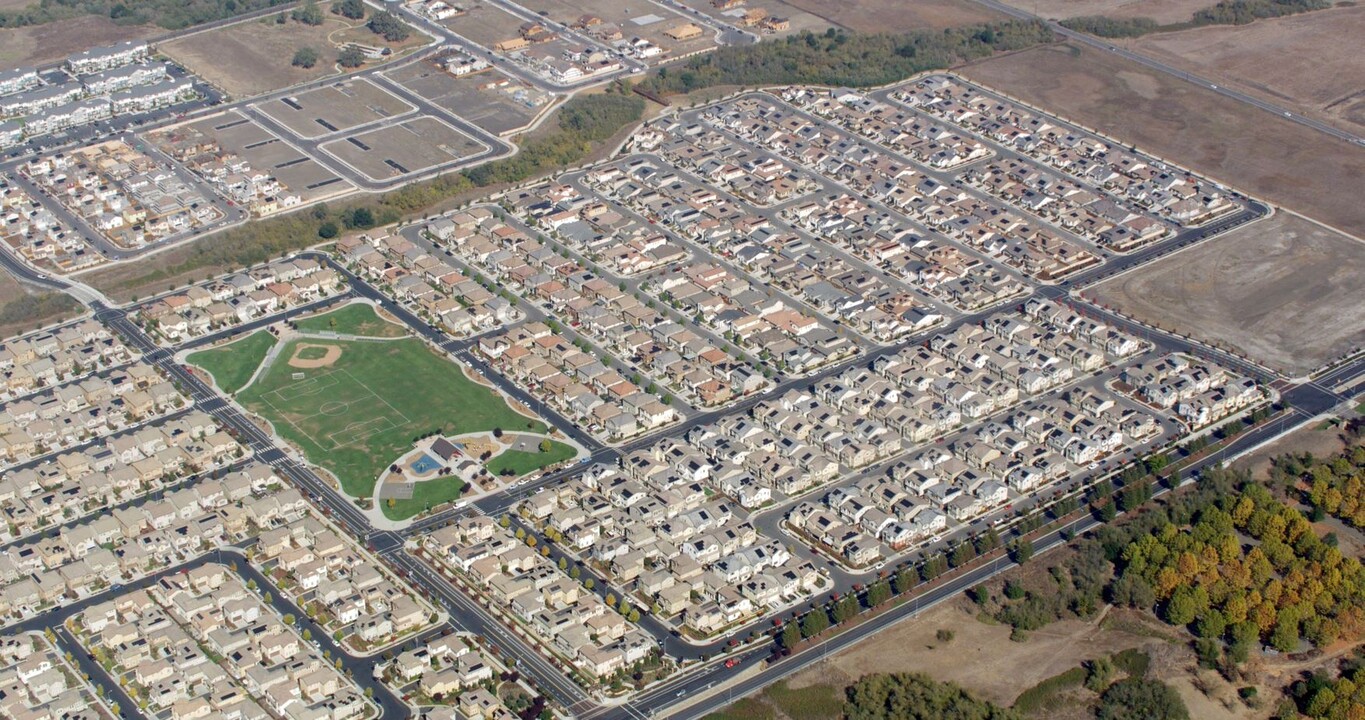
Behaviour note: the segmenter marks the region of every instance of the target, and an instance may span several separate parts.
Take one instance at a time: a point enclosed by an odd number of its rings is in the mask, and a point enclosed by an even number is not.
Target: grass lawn
[[[706,716],[703,720],[774,720],[775,713],[772,707],[752,697],[748,697],[738,701],[721,711]]]
[[[428,509],[458,499],[466,487],[463,481],[455,477],[442,477],[418,483],[414,487],[412,499],[394,499],[392,508],[386,500],[382,506],[384,515],[391,520],[401,520],[409,518]]]
[[[283,360],[293,356],[294,347],[282,348],[281,359],[238,396],[244,406],[272,422],[277,432],[299,446],[311,462],[333,473],[347,493],[359,497],[370,496],[379,473],[411,447],[415,438],[433,431],[451,435],[501,428],[545,432],[545,425],[513,411],[496,393],[467,379],[460,368],[413,337],[389,342],[300,340],[309,344],[331,344],[341,348],[341,355],[332,366],[300,371]],[[293,379],[295,373],[303,373],[304,379]]]
[[[770,686],[763,695],[792,720],[825,720],[842,717],[844,705],[844,698],[841,690],[829,685],[813,685],[799,689],[792,689],[783,681]]]
[[[551,441],[551,446],[548,452],[528,452],[516,450],[507,450],[493,458],[486,465],[487,470],[495,476],[502,476],[504,469],[510,469],[513,476],[521,476],[547,466],[573,457],[577,453],[573,447],[561,442]]]
[[[222,391],[229,394],[235,393],[245,385],[277,341],[274,335],[264,329],[226,345],[213,349],[196,352],[187,356],[188,362],[198,366],[208,372]]]
[[[338,333],[368,337],[397,338],[405,334],[404,328],[379,317],[371,305],[364,303],[351,303],[335,310],[295,321],[299,330],[307,332],[320,332],[333,331]]]

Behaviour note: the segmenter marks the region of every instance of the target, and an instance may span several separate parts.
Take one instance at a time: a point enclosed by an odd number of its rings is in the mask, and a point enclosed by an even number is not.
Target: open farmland
[[[1103,128],[1108,134],[1250,193],[1291,208],[1353,234],[1365,234],[1365,205],[1343,188],[1358,188],[1365,184],[1365,148],[1356,147],[1187,82],[1146,68],[1113,55],[1063,44],[1032,49],[961,66],[960,74],[993,87],[1007,89],[1010,95],[1092,128]]]
[[[1145,322],[1180,331],[1224,347],[1236,348],[1259,361],[1293,376],[1300,376],[1365,343],[1365,314],[1361,314],[1360,289],[1365,286],[1365,244],[1285,212],[1242,228],[1087,290],[1086,295]]]
[[[834,24],[860,32],[904,32],[927,29],[939,29],[1003,19],[1002,15],[968,0],[921,0],[911,3],[900,0],[782,0],[782,4],[795,10],[812,14]]]
[[[1365,54],[1360,53],[1353,39],[1365,36],[1365,6],[1341,7],[1236,26],[1214,26],[1146,36],[1128,43],[1134,50],[1303,113],[1314,115],[1358,134],[1365,126],[1365,89],[1360,82],[1365,76]]]
[[[1006,4],[1029,12],[1044,18],[1060,20],[1080,16],[1099,15],[1116,18],[1148,17],[1161,24],[1168,24],[1188,21],[1195,11],[1212,6],[1217,0],[1002,0]]]
[[[0,67],[12,67],[22,65],[36,65],[61,60],[71,54],[97,46],[114,44],[121,41],[151,37],[166,32],[156,26],[120,25],[104,17],[84,16],[32,27],[0,29]]]
[[[337,51],[328,39],[331,34],[348,27],[347,23],[324,8],[326,21],[320,26],[311,26],[291,20],[282,25],[270,20],[238,23],[161,44],[158,49],[234,97],[249,97],[323,77],[336,72],[334,61]],[[302,47],[312,47],[319,52],[319,62],[309,69],[292,66],[291,60],[295,52]]]

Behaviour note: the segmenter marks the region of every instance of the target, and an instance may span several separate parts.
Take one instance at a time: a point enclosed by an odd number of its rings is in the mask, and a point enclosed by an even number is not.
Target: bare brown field
[[[0,10],[16,10],[25,8],[34,3],[33,0],[0,0]]]
[[[1360,84],[1365,75],[1365,55],[1359,52],[1353,39],[1365,36],[1365,6],[1335,8],[1237,26],[1217,26],[1151,35],[1125,43],[1133,49],[1208,78],[1357,132],[1365,127],[1365,88]]]
[[[1190,20],[1194,12],[1213,5],[1215,0],[1001,0],[1007,4],[1045,18],[1058,20],[1087,15],[1102,15],[1118,18],[1148,17],[1162,24],[1178,23]]]
[[[518,29],[521,24],[519,18],[493,5],[474,5],[463,14],[441,21],[441,24],[459,34],[466,39],[491,50],[494,44],[500,41],[519,37]]]
[[[27,320],[19,322],[0,324],[0,338],[13,336],[39,328],[79,314],[80,309],[63,312],[50,312],[35,316]],[[0,310],[4,310],[9,303],[25,298],[30,294],[8,272],[0,271]]]
[[[1114,55],[1061,44],[1004,55],[960,67],[959,73],[1032,104],[1104,132],[1204,174],[1310,216],[1355,235],[1365,235],[1365,205],[1359,202],[1356,190],[1365,184],[1365,150],[1222,96],[1204,88],[1143,67]]]
[[[1290,376],[1301,376],[1365,343],[1365,313],[1361,312],[1360,288],[1365,287],[1365,244],[1286,213],[1236,230],[1089,289],[1085,295],[1143,321],[1186,334],[1226,348],[1233,348]]]
[[[1008,625],[986,624],[976,619],[972,605],[964,600],[955,600],[887,629],[822,663],[795,675],[788,685],[794,688],[823,684],[842,686],[871,673],[922,672],[938,680],[957,683],[981,697],[1008,707],[1021,692],[1048,678],[1072,668],[1089,659],[1151,642],[1150,638],[1102,628],[1098,623],[1075,620],[1061,621],[1029,634],[1027,642],[1011,642]],[[935,638],[939,629],[953,630],[954,638],[946,643]]]
[[[328,39],[329,34],[348,28],[347,23],[327,12],[325,22],[319,26],[311,26],[291,20],[280,26],[272,19],[234,24],[172,41],[158,46],[162,52],[236,98],[250,97],[336,73],[335,60],[337,51]],[[318,51],[319,61],[312,69],[291,66],[292,57],[301,47],[311,47]]]
[[[125,40],[147,38],[164,33],[163,29],[152,25],[138,26],[121,26],[104,17],[86,16],[33,27],[0,29],[0,66],[35,65],[60,60],[71,54],[97,46],[113,44]]]
[[[782,0],[782,4],[814,15],[834,24],[859,32],[905,32],[917,30],[946,28],[1005,19],[1004,15],[988,9],[969,0],[917,0],[911,3],[900,0]]]

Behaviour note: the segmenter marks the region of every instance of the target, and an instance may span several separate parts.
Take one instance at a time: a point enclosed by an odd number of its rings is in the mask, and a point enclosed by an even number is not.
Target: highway
[[[1204,87],[1222,96],[1236,100],[1286,120],[1359,146],[1365,146],[1365,138],[1259,98],[1218,84],[1208,79],[1119,46],[1112,41],[1069,29],[1052,20],[1041,17],[1022,9],[994,0],[974,0],[979,4],[1014,18],[1044,21],[1055,33],[1099,51],[1116,55],[1146,67]]]

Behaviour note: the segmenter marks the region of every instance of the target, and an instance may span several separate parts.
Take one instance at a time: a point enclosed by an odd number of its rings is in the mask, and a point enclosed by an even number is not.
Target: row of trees
[[[860,86],[875,86],[890,83],[924,70],[939,69],[996,52],[1020,49],[1053,40],[1053,33],[1042,22],[1006,21],[937,31],[919,31],[903,34],[854,34],[832,28],[823,34],[806,32],[754,45],[723,47],[711,53],[693,58],[678,69],[664,68],[640,83],[640,89],[661,94],[671,94],[720,85],[814,84]]]
[[[975,697],[956,684],[937,681],[924,674],[915,673],[867,674],[847,689],[843,716],[848,720],[1019,720],[1019,714]]]
[[[1132,38],[1155,32],[1172,31],[1210,25],[1238,25],[1250,23],[1256,20],[1286,16],[1331,7],[1331,3],[1326,0],[1223,0],[1212,6],[1196,11],[1188,22],[1165,25],[1160,25],[1150,17],[1118,18],[1099,15],[1079,16],[1063,20],[1059,23],[1069,29],[1107,38]]]
[[[93,15],[106,17],[121,25],[154,24],[169,30],[175,30],[285,4],[289,0],[41,0],[20,9],[0,11],[0,27],[19,27],[40,25],[87,15]]]
[[[1060,20],[1061,25],[1069,29],[1106,38],[1132,38],[1158,31],[1161,27],[1154,19],[1147,17],[1125,18],[1115,18],[1099,15],[1086,15]]]

